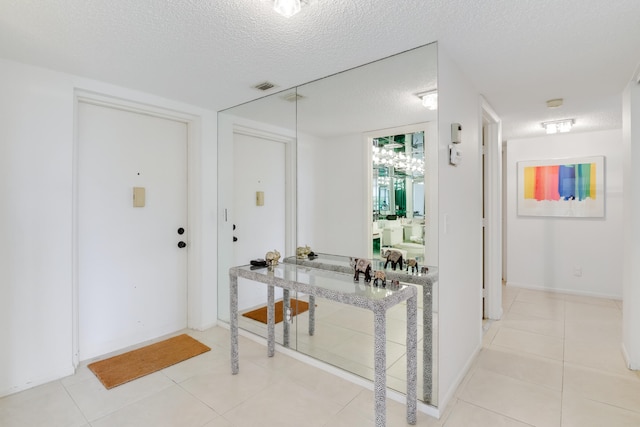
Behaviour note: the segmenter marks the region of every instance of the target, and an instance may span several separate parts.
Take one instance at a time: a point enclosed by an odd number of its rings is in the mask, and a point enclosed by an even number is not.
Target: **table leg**
[[[427,286],[423,286],[423,365],[423,400],[427,403],[432,403],[433,377],[433,323],[432,300],[432,288]]]
[[[231,366],[232,374],[237,374],[239,370],[238,340],[238,277],[230,274],[230,336],[231,344]]]
[[[406,304],[407,310],[407,341],[406,343],[407,351],[406,355],[407,359],[407,421],[410,424],[416,424],[417,418],[417,330],[417,296],[415,293],[414,296],[408,299]]]
[[[315,330],[315,295],[309,295],[309,335],[313,337]]]
[[[268,285],[267,317],[268,335],[268,356],[273,358],[275,351],[275,294],[273,285]]]
[[[375,416],[375,427],[384,427],[386,424],[386,310],[379,308],[374,310],[374,394]]]
[[[287,318],[287,310],[290,310],[291,305],[290,298],[290,293],[289,289],[283,289],[283,347],[290,347],[290,322]]]

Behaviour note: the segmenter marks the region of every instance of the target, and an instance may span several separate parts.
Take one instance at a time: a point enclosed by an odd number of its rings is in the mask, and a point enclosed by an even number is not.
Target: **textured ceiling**
[[[156,94],[218,111],[263,95],[250,87],[267,79],[284,89],[435,41],[460,66],[503,119],[505,139],[541,135],[540,122],[547,119],[576,117],[575,131],[615,128],[621,126],[621,93],[640,61],[640,0],[403,0],[314,0],[297,15],[288,20],[274,13],[268,0],[0,0],[0,57],[80,75]],[[565,106],[548,111],[545,100],[564,97]]]

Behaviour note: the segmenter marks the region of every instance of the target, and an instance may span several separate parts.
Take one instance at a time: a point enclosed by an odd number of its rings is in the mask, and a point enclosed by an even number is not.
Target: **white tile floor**
[[[107,391],[85,366],[73,376],[0,399],[0,427],[53,426],[137,426],[203,426],[373,426],[372,392],[280,353],[268,359],[263,346],[241,336],[240,375],[230,376],[228,333],[224,328],[213,328],[204,332],[188,332],[211,347],[212,351],[159,372]],[[640,426],[640,374],[626,370],[620,351],[621,331],[621,305],[618,301],[504,288],[504,320],[487,324],[483,349],[439,421],[420,412],[417,425],[446,427],[501,426]],[[388,426],[406,425],[404,405],[388,400]]]

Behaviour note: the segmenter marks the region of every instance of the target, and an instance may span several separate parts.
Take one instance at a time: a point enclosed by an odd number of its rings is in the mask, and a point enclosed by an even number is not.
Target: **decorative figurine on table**
[[[306,246],[302,247],[297,247],[297,252],[296,250],[297,258],[302,259],[307,258],[312,252],[310,247],[309,246]]]
[[[386,275],[384,271],[382,270],[378,270],[374,272],[374,274],[373,285],[377,287],[386,287]]]
[[[396,266],[399,264],[400,269],[403,269],[403,257],[402,252],[395,250],[391,249],[386,252],[386,254],[382,256],[386,259],[384,266],[385,270],[390,262],[392,265],[392,269],[396,271]]]
[[[279,263],[280,256],[281,256],[279,252],[278,251],[274,249],[273,251],[270,251],[266,253],[265,258],[266,263],[268,267],[273,267]]]
[[[424,266],[422,266],[420,271],[422,274],[426,274],[429,270],[428,267]]]
[[[409,271],[409,267],[411,267],[411,272],[418,272],[418,262],[417,258],[413,258],[415,259],[408,259],[406,262],[406,269],[407,273]]]
[[[400,285],[400,284],[399,280],[393,280],[391,281],[391,285],[390,287],[396,290],[399,289]]]
[[[365,277],[365,282],[371,282],[371,272],[372,268],[371,263],[369,260],[361,258],[350,258],[350,264],[354,269],[354,281],[359,281],[360,273],[364,273]]]

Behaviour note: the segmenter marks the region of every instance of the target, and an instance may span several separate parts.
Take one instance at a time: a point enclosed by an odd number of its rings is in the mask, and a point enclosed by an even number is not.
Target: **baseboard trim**
[[[12,385],[7,388],[0,390],[0,398],[33,388],[54,381],[60,380],[74,374],[75,370],[72,365],[71,365],[55,369],[53,374],[30,379],[25,383],[16,385]]]
[[[559,293],[582,296],[611,299],[616,300],[621,300],[623,299],[621,295],[602,294],[602,293],[580,291],[572,289],[556,288],[550,288],[542,286],[521,283],[509,281],[507,281],[506,286],[532,290],[543,291],[555,293]]]
[[[469,373],[474,362],[482,348],[482,340],[468,359],[463,368],[458,375],[450,388],[439,401],[439,408],[446,408],[450,401],[455,395],[458,389],[462,383],[467,374]]]
[[[640,369],[640,365],[635,364],[631,359],[631,358],[626,348],[626,346],[624,342],[621,345],[621,349],[625,363],[626,367],[631,370],[635,371],[639,371]]]

